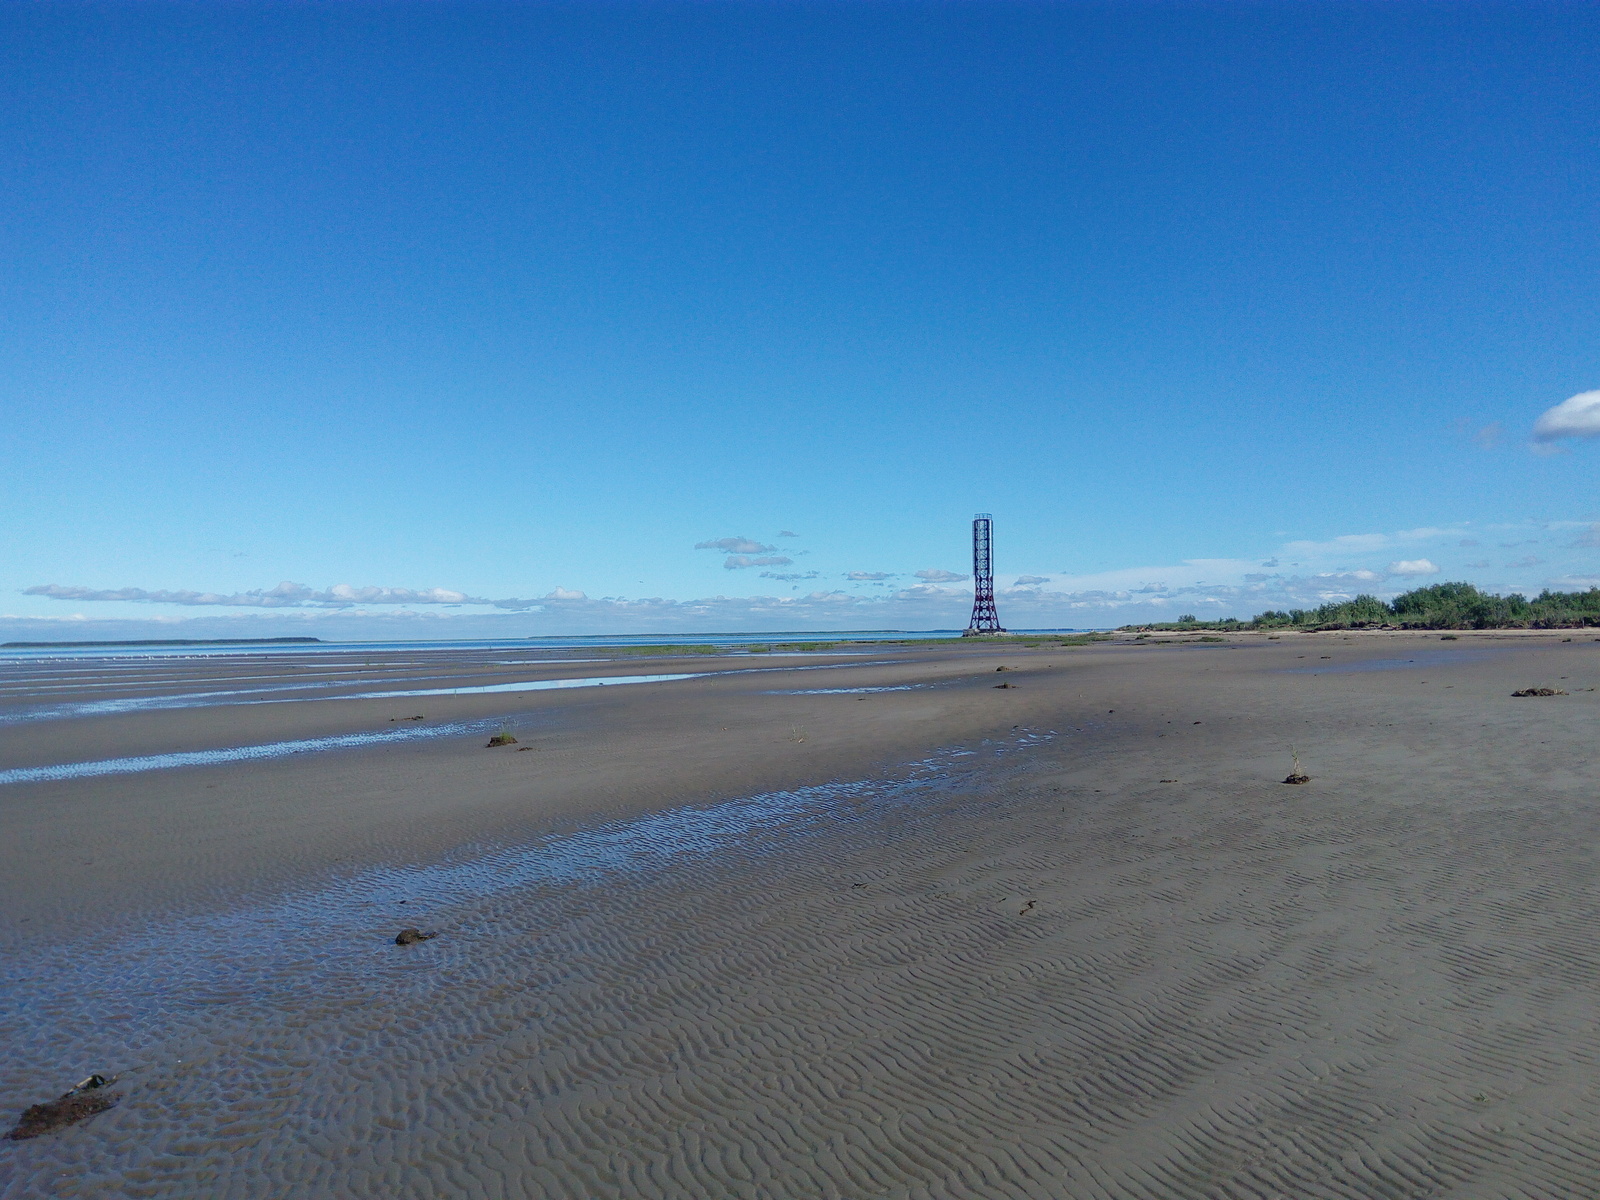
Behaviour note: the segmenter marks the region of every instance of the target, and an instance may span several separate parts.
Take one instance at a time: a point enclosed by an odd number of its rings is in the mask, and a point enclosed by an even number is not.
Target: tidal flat
[[[1600,1171],[1600,836],[1591,748],[1600,698],[1600,642],[1570,635],[1293,634],[1143,643],[862,646],[780,659],[683,656],[639,680],[637,660],[518,655],[493,648],[29,661],[0,679],[1,913],[0,1105],[9,1121],[95,1072],[115,1077],[115,1106],[36,1139],[0,1142],[0,1196],[296,1197],[1443,1197],[1587,1195]],[[13,774],[164,756],[168,766],[51,776]],[[238,750],[296,743],[303,752],[251,756]],[[93,705],[201,696],[215,703]],[[1296,754],[1310,782],[1284,785]],[[406,927],[438,936],[396,946]]]

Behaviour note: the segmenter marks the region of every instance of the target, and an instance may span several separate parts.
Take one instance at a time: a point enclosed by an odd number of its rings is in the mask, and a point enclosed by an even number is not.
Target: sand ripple
[[[1600,1176],[1600,1006],[1600,897],[1590,872],[1569,855],[1575,815],[1552,803],[1505,815],[1320,793],[1313,804],[1271,791],[1137,788],[1102,795],[1085,783],[1095,750],[1069,738],[1027,755],[942,757],[900,783],[821,788],[653,817],[419,871],[368,874],[274,908],[143,931],[7,979],[5,1095],[17,1108],[91,1068],[126,1070],[123,1105],[59,1136],[3,1149],[1,1196],[407,1197],[1250,1197],[1585,1196]],[[401,923],[443,928],[444,937],[405,949],[387,944]]]

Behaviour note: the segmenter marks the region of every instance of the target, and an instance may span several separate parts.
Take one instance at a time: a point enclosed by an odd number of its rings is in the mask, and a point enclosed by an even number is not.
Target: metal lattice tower
[[[974,603],[970,624],[962,636],[972,636],[1006,632],[999,624],[994,598],[992,556],[992,515],[987,513],[976,514],[973,524]]]

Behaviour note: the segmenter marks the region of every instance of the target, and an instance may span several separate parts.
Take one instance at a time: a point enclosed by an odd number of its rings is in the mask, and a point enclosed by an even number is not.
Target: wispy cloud
[[[1590,438],[1600,436],[1600,390],[1581,392],[1545,411],[1534,424],[1532,435],[1535,441],[1545,443],[1566,438]]]
[[[732,555],[753,555],[774,552],[777,548],[772,545],[767,545],[746,537],[734,536],[696,543],[695,550],[713,550]]]
[[[958,629],[965,625],[971,602],[970,588],[918,582],[910,586],[810,591],[780,596],[713,596],[690,600],[596,596],[561,586],[538,598],[492,602],[501,611],[463,610],[439,604],[391,605],[384,608],[310,606],[229,611],[219,607],[184,610],[206,616],[153,615],[148,619],[0,617],[0,632],[9,638],[59,637],[47,630],[71,627],[76,637],[190,636],[207,637],[308,633],[331,638],[521,637],[544,634],[881,629]],[[1250,616],[1265,609],[1308,608],[1371,591],[1384,596],[1414,584],[1367,569],[1295,574],[1263,574],[1254,560],[1207,560],[1057,581],[1055,587],[1009,589],[1000,599],[1001,620],[1012,629],[1094,627],[1173,619],[1183,611],[1205,616]],[[1550,581],[1561,586],[1590,586],[1590,576],[1580,569]]]
[[[1422,527],[1390,533],[1370,533],[1342,535],[1326,541],[1299,540],[1286,543],[1280,553],[1285,557],[1305,559],[1348,558],[1461,535],[1461,527],[1450,528]]]
[[[795,570],[789,555],[728,553],[729,573],[749,568],[782,596],[714,596],[691,600],[594,596],[576,588],[558,587],[542,595],[494,599],[446,588],[360,587],[345,585],[316,589],[296,582],[230,593],[189,590],[105,589],[47,584],[25,589],[53,612],[70,613],[69,604],[114,611],[113,601],[149,610],[146,629],[180,627],[211,637],[244,627],[267,634],[314,626],[336,637],[521,636],[540,633],[883,628],[960,628],[972,603],[966,575],[944,569],[921,569],[910,578],[885,571],[848,572],[838,590],[801,591],[799,583],[821,579],[821,572]],[[1091,573],[1019,576],[1001,597],[1001,620],[1012,628],[1085,627],[1170,619],[1181,613],[1247,617],[1268,608],[1307,608],[1369,592],[1387,597],[1433,578],[1465,578],[1496,591],[1570,585],[1593,574],[1600,527],[1590,520],[1545,520],[1473,525],[1469,523],[1287,543],[1265,558],[1259,547],[1247,557],[1196,559]],[[1536,547],[1554,563],[1523,562],[1503,567],[1457,561],[1462,542],[1489,546],[1506,539],[1526,555]],[[118,621],[132,635],[140,619],[78,615],[51,617],[35,614],[6,620],[67,623],[109,638]]]
[[[1395,561],[1388,564],[1388,573],[1393,576],[1410,577],[1418,577],[1436,574],[1440,573],[1440,568],[1428,558],[1418,558],[1420,559]]]
[[[798,534],[789,530],[782,530],[776,535],[780,538],[799,538]]]
[[[1475,442],[1483,449],[1492,449],[1498,446],[1504,438],[1504,429],[1499,421],[1478,425],[1468,417],[1460,417],[1454,425],[1460,435]]]
[[[140,588],[98,589],[50,584],[25,588],[22,594],[42,596],[55,600],[85,602],[128,602],[214,607],[287,608],[347,608],[369,605],[488,605],[496,602],[446,588],[414,589],[367,586],[358,588],[344,583],[321,591],[290,581],[285,581],[270,589],[256,589],[228,594],[187,590],[148,590]]]
[[[538,610],[549,604],[587,599],[583,591],[558,587],[541,597],[491,599],[444,588],[420,589],[336,586],[320,591],[288,580],[270,589],[258,589],[228,594],[187,590],[149,590],[137,588],[101,589],[44,585],[23,589],[23,594],[70,602],[126,602],[201,607],[288,610],[364,610],[375,605],[392,608],[481,606],[514,612]]]

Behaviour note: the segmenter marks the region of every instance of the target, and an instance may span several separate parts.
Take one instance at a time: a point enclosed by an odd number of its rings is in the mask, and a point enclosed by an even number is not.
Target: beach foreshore
[[[1581,1195],[1600,1167],[1600,1094],[1587,1065],[1600,1056],[1600,823],[1590,749],[1600,695],[1600,642],[1568,632],[1536,636],[1314,634],[1078,647],[979,644],[781,659],[568,662],[510,669],[486,662],[356,666],[322,692],[479,685],[518,678],[699,677],[542,691],[232,703],[0,723],[0,769],[264,745],[398,726],[474,730],[274,759],[2,785],[7,1008],[0,1102],[19,1110],[100,1069],[125,1072],[120,1106],[59,1134],[0,1148],[0,1196],[68,1195],[885,1196]],[[30,682],[6,698],[13,708],[242,688],[240,664],[196,663],[189,673],[121,688],[114,670]],[[391,944],[402,924],[442,934],[415,947]],[[1285,785],[1296,754],[1310,780]],[[503,725],[516,744],[485,747]]]
[[[495,844],[570,824],[841,779],[870,778],[941,747],[999,735],[1053,712],[1076,649],[980,646],[928,649],[860,647],[841,652],[739,657],[593,658],[497,654],[453,662],[451,655],[374,655],[340,668],[298,659],[191,660],[131,685],[116,664],[95,670],[75,663],[63,687],[50,678],[8,698],[18,719],[0,723],[0,770],[300,743],[367,732],[380,737],[364,747],[261,760],[0,786],[0,804],[12,839],[0,899],[17,924],[46,923],[57,929],[312,881],[331,870],[425,859],[470,844]],[[49,717],[76,705],[189,701],[193,706]],[[408,691],[592,682],[596,686],[416,696]],[[486,743],[502,730],[517,740],[498,749]],[[667,678],[632,684],[642,672]],[[376,689],[389,695],[346,699]]]

